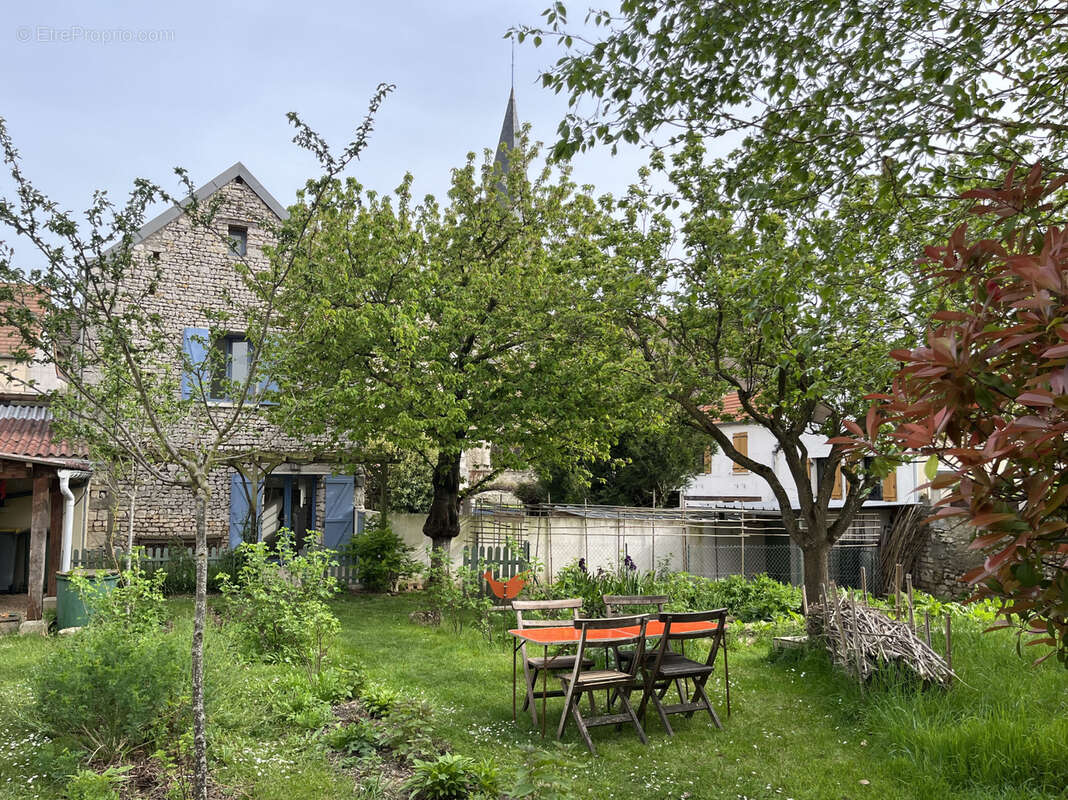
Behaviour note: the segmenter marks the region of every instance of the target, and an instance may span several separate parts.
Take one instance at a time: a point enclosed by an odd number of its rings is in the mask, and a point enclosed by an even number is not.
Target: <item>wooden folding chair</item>
[[[657,614],[662,613],[665,605],[669,601],[669,597],[665,595],[643,595],[629,596],[603,595],[607,617],[613,617],[625,615],[623,609],[629,609],[628,614],[645,613],[655,606]],[[617,666],[624,671],[628,668],[633,656],[633,651],[628,649],[622,649],[618,646],[613,646],[612,648]]]
[[[638,666],[643,660],[647,615],[616,617],[596,619],[576,619],[573,624],[581,631],[576,661],[571,673],[559,676],[565,693],[565,702],[557,732],[557,739],[562,737],[569,716],[573,718],[586,745],[592,754],[597,755],[588,728],[630,722],[635,728],[642,743],[647,745],[647,737],[629,699],[631,692],[642,685],[637,675]],[[634,633],[611,637],[612,643],[636,645],[635,656],[628,671],[616,669],[582,670],[582,664],[587,646],[598,646],[597,632],[624,628],[638,628]],[[623,713],[607,713],[597,717],[593,696],[596,691],[616,691],[624,709]],[[588,695],[591,707],[591,716],[583,718],[580,707],[583,693]],[[591,640],[589,632],[595,632]]]
[[[729,689],[729,677],[725,639],[727,609],[682,613],[660,613],[657,619],[665,625],[658,649],[643,660],[644,690],[638,713],[643,720],[647,704],[652,700],[667,734],[674,735],[668,719],[669,714],[685,713],[689,718],[698,710],[707,710],[716,726],[723,728],[705,690],[705,684],[714,670],[717,655],[722,648],[727,699],[728,716],[730,712]],[[711,641],[708,655],[703,663],[674,652],[669,646],[672,641],[682,641],[707,637]],[[680,703],[667,705],[663,699],[672,682],[679,686],[679,682],[692,682],[693,692],[689,698],[679,689]],[[673,625],[696,622],[717,623],[715,629],[698,631],[672,630]]]
[[[578,616],[584,602],[580,597],[560,600],[514,600],[511,607],[516,611],[517,628],[571,627]],[[523,708],[529,708],[534,726],[539,724],[536,706],[536,700],[546,697],[562,697],[564,692],[556,689],[541,691],[536,686],[539,675],[543,670],[550,671],[571,670],[578,662],[576,656],[570,654],[536,657],[528,657],[525,642],[521,647],[526,692]],[[532,618],[524,615],[533,612],[558,612],[567,610],[571,612],[567,619]],[[593,660],[587,658],[582,666],[587,667],[593,666]]]

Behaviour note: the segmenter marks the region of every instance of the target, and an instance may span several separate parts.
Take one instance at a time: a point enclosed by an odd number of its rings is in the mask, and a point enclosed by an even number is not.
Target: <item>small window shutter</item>
[[[843,478],[840,464],[836,466],[833,486],[831,495],[832,499],[842,499],[843,493]]]
[[[350,540],[353,534],[354,516],[354,476],[329,476],[324,478],[325,492],[325,516],[323,528],[323,547],[336,550]]]
[[[232,550],[244,542],[244,534],[249,521],[250,512],[249,495],[247,491],[248,481],[239,474],[231,474],[230,526],[229,531],[229,543]]]
[[[706,475],[712,472],[712,454],[711,447],[706,447],[703,456],[703,470]]]
[[[210,336],[209,328],[184,328],[183,333],[183,350],[185,361],[181,377],[181,399],[187,399],[199,393],[199,381],[209,381],[210,377],[190,370],[196,370],[206,363],[208,354],[207,350]]]
[[[883,487],[882,500],[890,502],[896,502],[897,498],[897,490],[896,469],[893,469],[883,480]]]
[[[735,449],[743,456],[748,456],[748,452],[747,433],[735,433],[732,438],[732,442]],[[732,471],[736,473],[747,472],[747,468],[737,463],[733,463]]]

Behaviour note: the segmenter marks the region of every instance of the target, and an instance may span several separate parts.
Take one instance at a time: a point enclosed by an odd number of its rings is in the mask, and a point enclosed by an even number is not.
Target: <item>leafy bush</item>
[[[371,717],[380,718],[390,713],[394,706],[403,697],[399,691],[380,684],[368,684],[363,690],[360,695],[361,704]]]
[[[466,567],[451,569],[447,554],[441,551],[433,551],[430,557],[430,566],[424,568],[426,596],[434,618],[438,620],[448,620],[456,632],[461,632],[465,624],[469,624],[485,632],[489,627],[489,610],[493,604],[492,599],[482,593],[483,568],[473,569]]]
[[[348,724],[337,726],[328,730],[324,736],[324,740],[331,749],[352,757],[363,758],[374,754],[378,745],[378,733],[372,724],[366,720],[358,719]]]
[[[363,677],[357,670],[340,667],[329,667],[310,677],[311,692],[319,699],[332,705],[352,699],[363,685]]]
[[[420,565],[409,556],[413,551],[389,526],[384,516],[380,513],[371,525],[361,534],[352,538],[347,546],[347,553],[354,560],[357,578],[365,590],[375,592],[395,591],[400,580],[416,574]]]
[[[71,776],[66,786],[64,795],[67,800],[120,800],[119,788],[127,779],[125,775],[129,768],[108,767],[101,774],[84,768]]]
[[[158,628],[165,619],[165,602],[161,587],[164,578],[162,574],[149,575],[142,569],[139,549],[133,553],[128,568],[121,573],[119,583],[110,591],[104,591],[101,586],[78,569],[71,573],[71,581],[88,611],[91,626],[114,625],[130,630],[131,634]]]
[[[471,758],[449,753],[440,755],[436,760],[414,759],[413,764],[413,774],[403,783],[403,789],[409,792],[412,800],[461,800],[481,790],[480,777],[476,771],[476,764]]]
[[[189,672],[187,639],[178,632],[147,628],[134,629],[117,624],[95,623],[76,635],[64,638],[34,674],[33,685],[37,717],[45,731],[52,737],[66,738],[101,758],[116,757],[157,740],[165,740],[186,721],[188,704],[185,698]]]
[[[557,742],[554,749],[543,749],[528,745],[522,745],[523,759],[516,773],[513,787],[505,793],[507,797],[516,800],[572,800],[575,796],[572,782],[568,776],[574,773],[577,768],[570,746]]]
[[[599,570],[595,573],[589,572],[581,559],[560,569],[555,580],[543,593],[552,598],[579,597],[584,600],[582,614],[590,616],[601,616],[606,614],[603,595],[665,595],[669,597],[668,609],[677,611],[702,610],[725,607],[734,618],[745,622],[774,619],[800,610],[801,596],[799,588],[783,584],[763,574],[752,577],[736,575],[721,579],[709,579],[683,572],[668,573],[664,570],[643,572],[635,570],[628,558],[614,571]]]
[[[312,547],[302,554],[295,551],[292,531],[282,529],[273,553],[264,542],[242,545],[242,563],[236,576],[221,573],[219,580],[229,613],[235,624],[237,636],[247,654],[264,660],[301,664],[312,674],[319,673],[329,645],[339,628],[339,622],[326,603],[338,590],[337,581],[329,576],[328,568],[337,564],[332,551]]]

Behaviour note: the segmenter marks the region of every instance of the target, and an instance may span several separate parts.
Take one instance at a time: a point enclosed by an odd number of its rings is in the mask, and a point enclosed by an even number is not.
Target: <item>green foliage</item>
[[[413,774],[404,782],[403,788],[413,800],[463,800],[481,789],[479,777],[474,759],[446,752],[434,760],[413,759]]]
[[[581,559],[560,569],[554,581],[544,592],[551,598],[582,597],[584,615],[603,616],[606,612],[603,595],[666,595],[669,599],[667,609],[676,611],[707,610],[726,607],[731,616],[742,622],[778,619],[800,611],[801,593],[799,588],[783,584],[763,574],[750,577],[734,575],[721,579],[709,579],[683,572],[653,571],[642,572],[631,568],[626,560],[615,571],[599,570],[594,573],[588,571]]]
[[[50,736],[68,739],[102,759],[113,758],[165,738],[188,722],[187,682],[189,667],[189,652],[180,632],[148,627],[129,628],[119,624],[92,624],[76,635],[65,637],[34,673],[32,678],[37,717],[42,727]]]
[[[434,462],[437,456],[436,452],[423,453],[408,451],[396,453],[395,458],[388,466],[387,497],[389,511],[412,513],[424,513],[430,505],[433,495],[432,479]],[[367,474],[366,497],[370,508],[380,510],[382,472],[380,468],[369,470]],[[385,443],[381,448],[388,452],[391,448]]]
[[[410,762],[417,758],[425,759],[432,758],[442,749],[430,734],[432,716],[429,704],[420,700],[401,699],[397,697],[392,700],[389,712],[384,719],[380,731],[379,742],[381,746],[389,749],[397,757]]]
[[[531,462],[573,464],[580,458],[604,455],[622,419],[639,414],[645,400],[628,389],[626,364],[633,358],[628,344],[606,321],[593,278],[607,257],[596,241],[609,221],[609,208],[572,182],[566,169],[536,168],[537,149],[520,140],[509,154],[510,171],[502,176],[489,151],[479,164],[473,154],[453,174],[446,205],[429,197],[418,203],[412,199],[410,175],[391,196],[368,191],[353,180],[327,184],[328,202],[314,218],[299,204],[286,223],[296,231],[310,225],[322,235],[292,272],[281,305],[288,328],[301,334],[288,337],[276,362],[285,391],[276,412],[282,424],[350,441],[384,437],[400,450],[436,456],[435,473],[441,493],[439,515],[430,517],[439,541],[458,535],[459,458],[469,444],[490,440],[495,447],[494,469],[521,467]]]
[[[301,664],[312,674],[319,672],[329,646],[340,625],[326,602],[338,591],[337,581],[329,576],[328,569],[337,564],[332,551],[316,548],[299,553],[294,550],[292,532],[282,529],[273,553],[264,542],[241,545],[243,562],[236,576],[220,574],[219,579],[228,611],[236,628],[236,635],[249,655],[267,660]]]
[[[402,697],[401,692],[385,685],[376,683],[371,683],[364,686],[360,693],[360,703],[372,718],[382,718],[389,714]]]
[[[611,448],[607,459],[583,463],[578,470],[567,472],[556,469],[540,475],[537,490],[533,493],[528,489],[520,497],[526,502],[535,502],[588,503],[602,505],[636,506],[667,505],[673,493],[677,492],[700,466],[704,453],[712,444],[708,437],[673,418],[660,427],[649,423],[622,431],[617,441]]]
[[[112,766],[99,773],[88,769],[83,769],[71,776],[65,789],[65,800],[120,800],[119,790],[127,778],[125,773],[129,771],[129,767],[116,767]]]
[[[975,529],[973,547],[985,553],[984,563],[963,577],[976,586],[978,596],[1002,600],[1007,625],[1013,624],[1048,656],[1055,654],[1068,669],[1068,571],[1065,567],[1065,530],[1068,526],[1068,486],[1065,469],[1068,456],[1068,299],[1063,175],[1050,176],[1042,164],[1037,164],[1024,176],[1010,170],[1000,186],[967,191],[962,197],[983,202],[971,209],[976,219],[991,216],[998,224],[995,238],[983,237],[970,221],[959,226],[944,245],[926,248],[929,283],[958,291],[962,301],[956,310],[940,310],[932,315],[924,345],[891,353],[902,364],[889,395],[883,395],[864,417],[864,424],[850,423],[851,436],[838,439],[857,453],[926,454],[934,488],[947,490],[935,517],[962,517]],[[1045,216],[1050,209],[1057,209],[1053,221]],[[944,474],[938,475],[938,462],[944,463]]]
[[[357,578],[365,590],[376,592],[395,591],[399,581],[416,573],[420,565],[409,555],[414,551],[390,528],[386,515],[378,514],[364,532],[353,537],[347,545],[347,554],[355,560]]]
[[[522,745],[523,760],[516,772],[514,785],[507,793],[507,798],[537,800],[575,800],[574,783],[569,777],[578,767],[571,747],[558,742],[552,748],[540,748],[529,745]]]
[[[168,559],[163,565],[152,569],[153,573],[159,572],[165,575],[161,588],[164,596],[189,595],[194,594],[196,582],[196,563],[192,550],[183,545],[173,545],[168,548]],[[219,575],[223,573],[231,575],[237,574],[241,566],[241,548],[222,550],[216,560],[208,562],[208,592],[220,592]]]
[[[106,625],[126,628],[133,634],[142,631],[148,632],[159,627],[165,619],[164,598],[162,588],[164,576],[160,574],[150,575],[142,569],[140,549],[135,549],[127,569],[122,571],[118,585],[109,591],[105,591],[101,585],[79,570],[72,571],[71,581],[87,609],[91,625]]]
[[[455,632],[460,633],[466,624],[488,633],[489,623],[489,610],[493,605],[493,600],[483,593],[482,584],[483,567],[475,569],[464,567],[453,568],[448,555],[445,551],[435,550],[430,553],[430,565],[424,568],[425,595],[434,619],[449,622]]]
[[[378,733],[374,726],[366,720],[356,719],[349,723],[337,726],[328,730],[324,736],[324,740],[330,748],[351,757],[362,758],[375,754],[378,744]]]
[[[361,672],[355,669],[331,666],[321,670],[316,674],[310,676],[310,683],[313,694],[321,700],[332,705],[352,699],[358,694],[364,683],[364,678]]]
[[[1013,163],[1027,157],[1052,157],[1064,168],[1066,103],[1055,87],[1068,56],[1065,39],[1040,27],[1052,10],[1040,0],[998,4],[975,0],[884,5],[876,0],[839,3],[816,0],[745,0],[723,3],[700,0],[632,0],[619,10],[590,13],[592,29],[569,29],[566,5],[558,1],[545,11],[545,27],[516,29],[517,38],[556,43],[565,51],[542,76],[544,85],[568,96],[573,111],[560,125],[556,155],[566,155],[599,142],[664,144],[690,136],[712,139],[731,134],[742,143],[732,158],[732,195],[745,198],[778,188],[788,190],[804,208],[821,208],[858,173],[877,174],[897,197],[920,194],[939,195],[964,170],[947,169],[947,162],[968,160],[971,175],[991,164]]]

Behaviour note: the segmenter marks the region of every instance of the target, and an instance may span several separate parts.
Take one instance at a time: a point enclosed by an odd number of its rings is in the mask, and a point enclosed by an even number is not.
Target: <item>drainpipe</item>
[[[73,516],[75,500],[74,495],[70,488],[69,482],[73,478],[84,478],[89,477],[90,473],[82,471],[59,469],[57,473],[60,491],[64,498],[64,507],[62,529],[62,540],[60,564],[60,571],[65,572],[69,571],[71,567],[71,557],[73,526]]]

